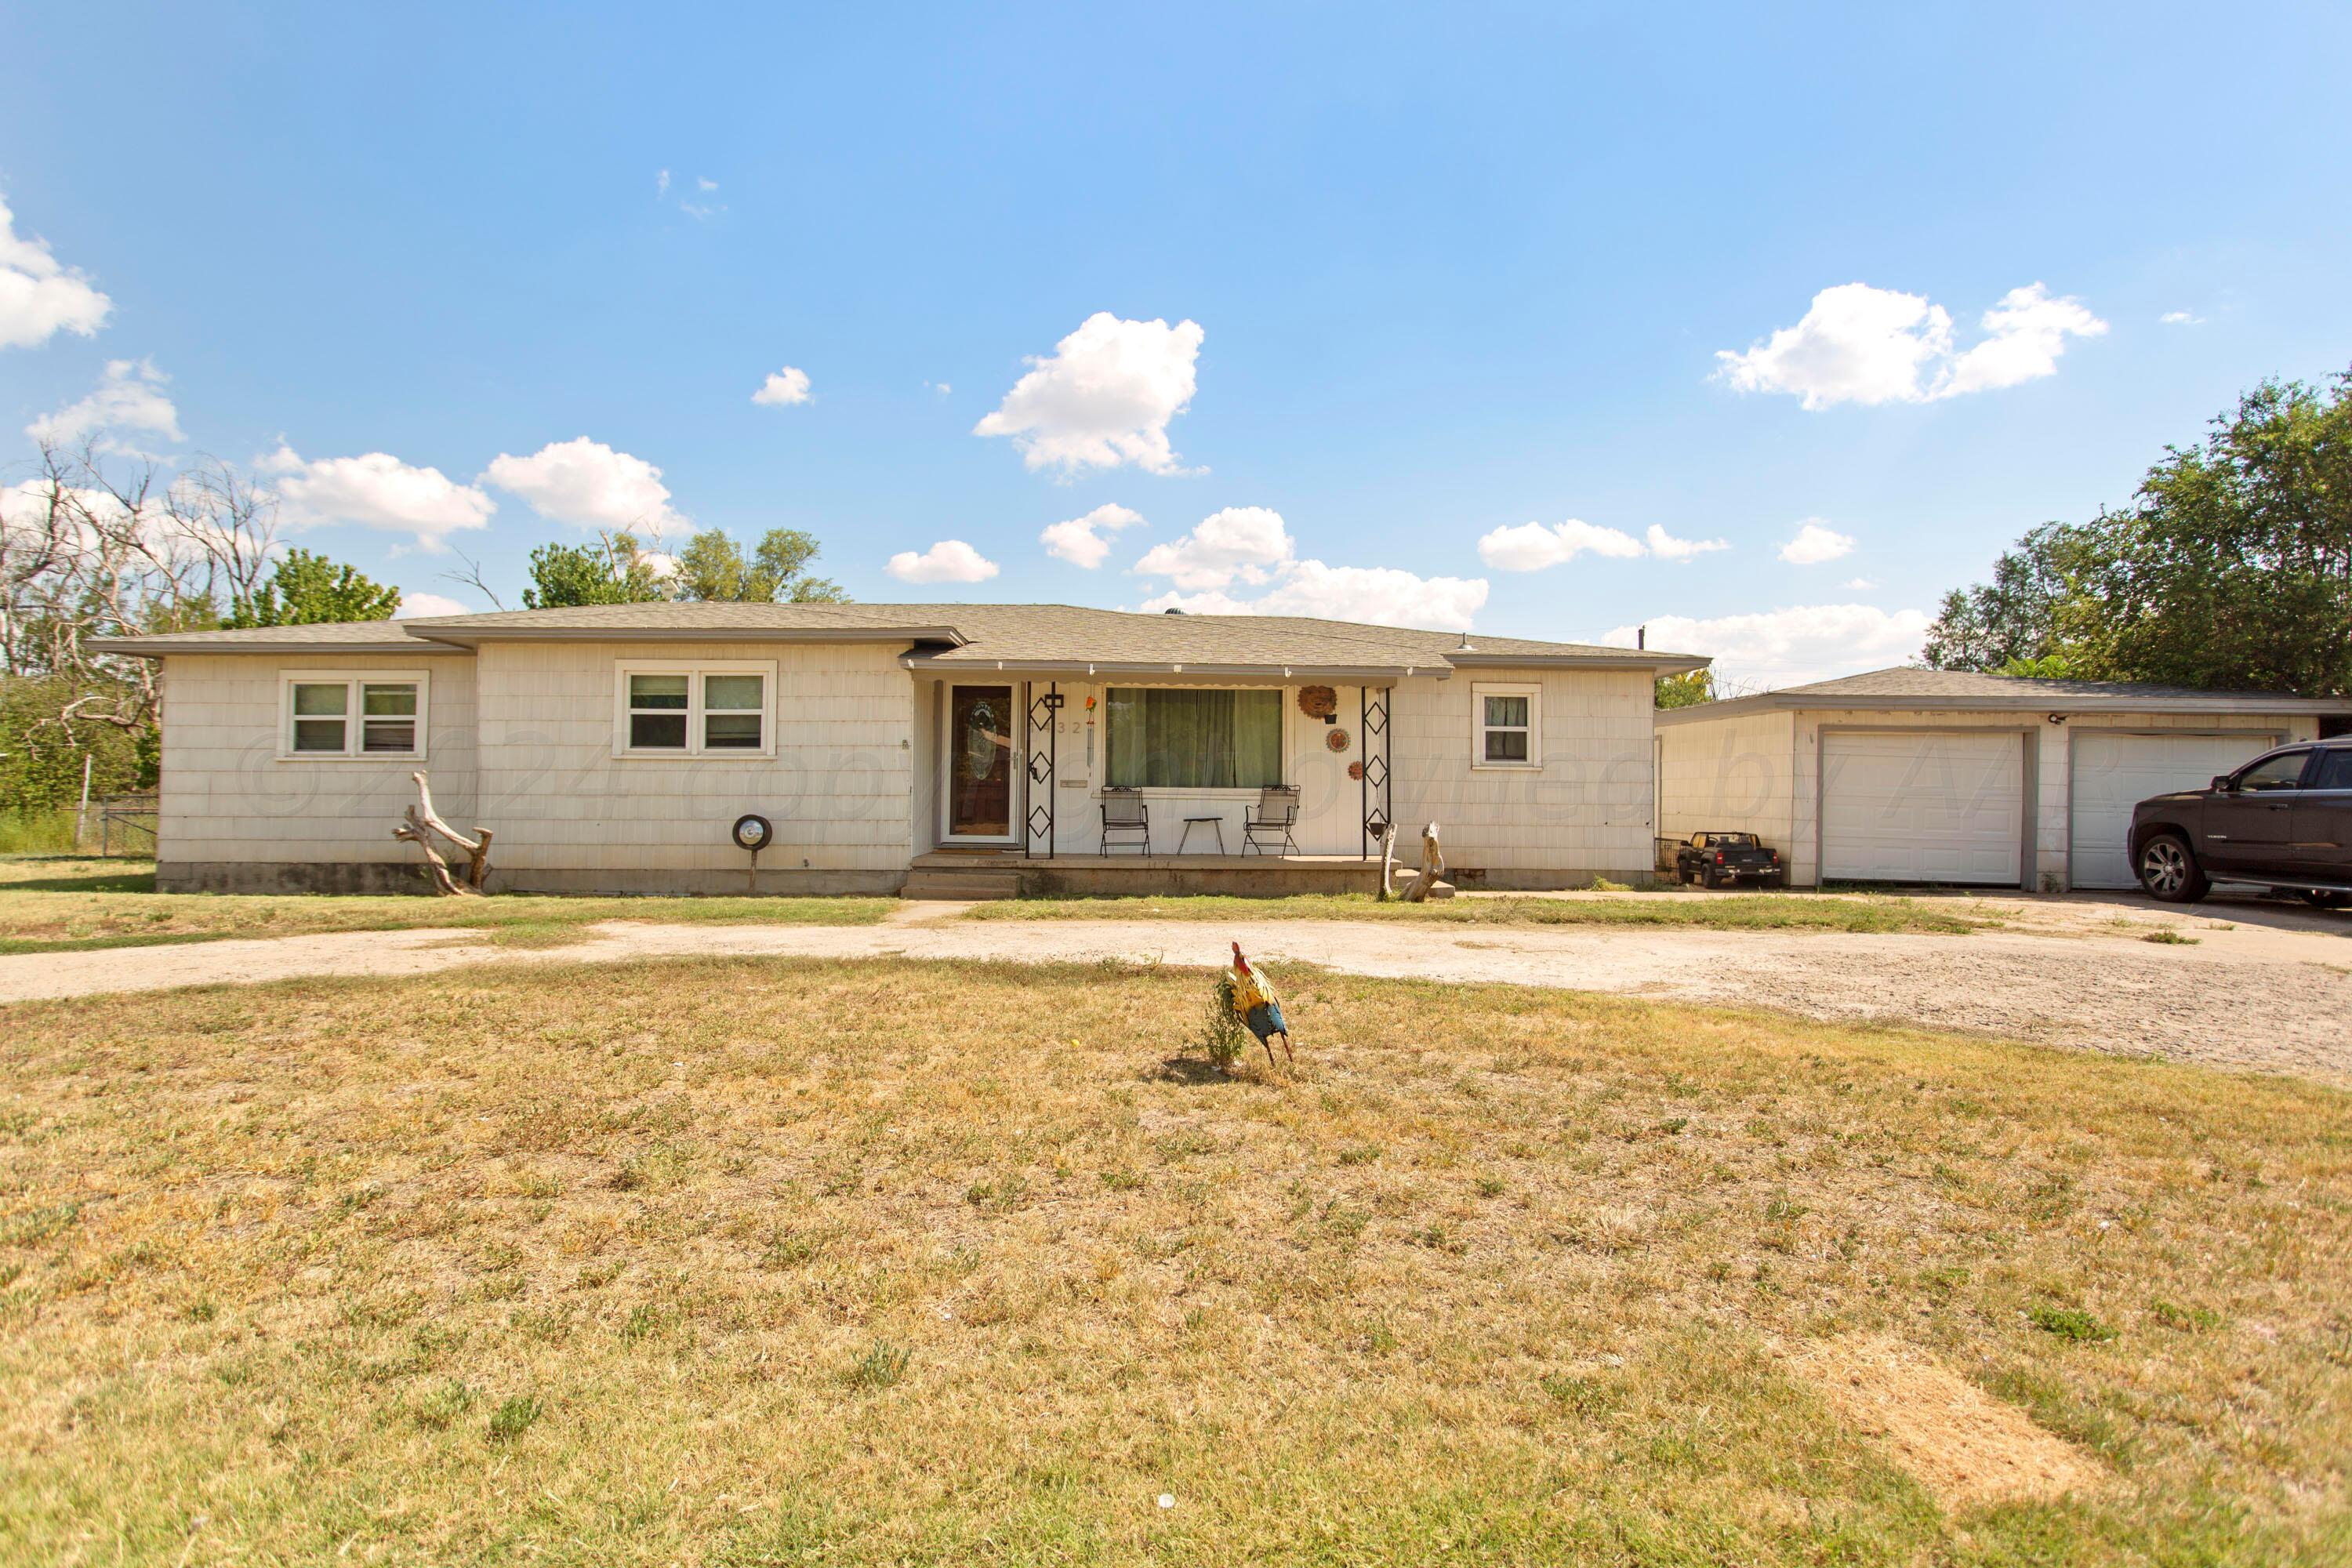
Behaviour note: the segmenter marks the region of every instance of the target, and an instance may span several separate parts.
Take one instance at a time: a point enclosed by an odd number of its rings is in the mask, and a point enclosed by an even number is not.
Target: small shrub
[[[487,1437],[494,1443],[510,1442],[529,1429],[543,1415],[544,1404],[536,1396],[517,1394],[506,1398],[488,1420]]]
[[[2167,945],[2198,945],[2202,939],[2184,935],[2176,931],[2168,928],[2143,934],[2141,940],[2147,942]]]
[[[1356,1166],[1368,1164],[1377,1162],[1383,1152],[1380,1146],[1370,1144],[1359,1144],[1341,1150],[1337,1156],[1338,1163],[1343,1166]]]
[[[1589,885],[1587,890],[1604,893],[1623,893],[1634,890],[1631,884],[1614,881],[1602,875],[1596,875]]]
[[[1199,1043],[1211,1063],[1222,1072],[1228,1072],[1251,1038],[1244,1022],[1234,1010],[1234,989],[1231,975],[1221,975],[1215,984],[1202,1018]]]
[[[2071,1342],[2100,1343],[2114,1340],[2119,1331],[2102,1322],[2084,1309],[2043,1305],[2033,1306],[2027,1312],[2028,1321],[2038,1329]]]
[[[444,1429],[449,1426],[471,1406],[476,1397],[473,1391],[461,1381],[451,1379],[420,1397],[411,1410],[411,1416],[418,1426],[432,1429]]]
[[[1479,1195],[1491,1198],[1501,1195],[1507,1189],[1507,1184],[1501,1179],[1491,1176],[1481,1176],[1475,1179],[1474,1185]]]
[[[848,1379],[853,1386],[877,1389],[888,1388],[900,1381],[908,1366],[910,1356],[910,1351],[878,1340],[851,1369]]]

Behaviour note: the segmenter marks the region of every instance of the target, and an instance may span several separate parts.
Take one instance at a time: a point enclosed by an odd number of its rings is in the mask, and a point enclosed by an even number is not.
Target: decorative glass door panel
[[[1013,761],[1019,720],[1011,686],[957,686],[950,690],[948,745],[948,832],[954,837],[1010,838],[1012,832]]]

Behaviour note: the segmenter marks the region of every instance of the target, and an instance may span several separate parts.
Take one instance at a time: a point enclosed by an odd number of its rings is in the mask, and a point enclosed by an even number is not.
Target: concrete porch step
[[[898,896],[908,900],[979,900],[1015,898],[1020,894],[1020,874],[1017,870],[1006,869],[918,868],[911,870]]]

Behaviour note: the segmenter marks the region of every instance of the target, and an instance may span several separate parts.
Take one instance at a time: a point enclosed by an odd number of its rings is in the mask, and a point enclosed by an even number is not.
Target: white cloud
[[[1478,541],[1478,553],[1486,565],[1499,570],[1529,572],[1561,564],[1586,552],[1612,558],[1637,558],[1645,552],[1642,541],[1620,531],[1571,519],[1552,526],[1533,522],[1492,530]]]
[[[903,552],[891,555],[885,569],[898,580],[918,584],[942,583],[977,583],[998,575],[999,565],[986,559],[966,542],[951,539],[940,541],[923,552]]]
[[[1448,630],[1467,630],[1488,597],[1489,585],[1484,579],[1425,578],[1402,569],[1331,566],[1312,558],[1289,563],[1269,591],[1254,599],[1241,599],[1221,589],[1189,595],[1171,591],[1144,602],[1146,613],[1176,608],[1193,614],[1297,616]]]
[[[470,613],[468,606],[451,597],[428,592],[413,592],[403,589],[394,618],[400,619],[465,615]]]
[[[1108,555],[1111,542],[1101,535],[1145,523],[1140,514],[1115,503],[1105,503],[1079,518],[1049,524],[1038,537],[1050,554],[1088,570],[1101,567]]]
[[[60,330],[87,337],[94,334],[111,310],[111,302],[79,269],[64,266],[54,258],[46,240],[15,235],[11,208],[0,198],[0,348],[40,346]]]
[[[926,381],[925,385],[941,396],[951,395],[952,390],[951,384],[943,382],[934,383]]]
[[[541,517],[590,530],[605,529],[659,534],[687,523],[669,505],[670,491],[661,482],[662,469],[648,462],[583,437],[550,444],[528,458],[501,454],[489,464],[481,478],[524,499]]]
[[[2163,313],[2158,319],[2161,324],[2175,325],[2203,325],[2205,319],[2195,315],[2189,310],[2173,310]]]
[[[1189,319],[1171,327],[1163,320],[1126,321],[1106,311],[1095,313],[1057,344],[1053,355],[1029,358],[1031,367],[1006,395],[1001,405],[973,426],[975,435],[1011,437],[1029,468],[1058,468],[1066,475],[1089,467],[1112,468],[1130,463],[1159,475],[1181,472],[1166,426],[1187,407],[1196,389],[1196,361],[1205,332]]]
[[[1880,585],[1874,580],[1859,577],[1848,581],[1842,585],[1846,591],[1865,592],[1874,590]]]
[[[1177,608],[1192,613],[1304,616],[1455,630],[1466,629],[1489,594],[1485,579],[1424,578],[1402,569],[1331,566],[1314,559],[1298,560],[1283,518],[1270,508],[1228,508],[1212,515],[1178,540],[1156,546],[1134,565],[1137,574],[1169,576],[1176,586],[1143,604],[1146,612]],[[1243,598],[1231,591],[1237,584],[1266,589],[1255,597]]]
[[[163,389],[169,379],[149,361],[115,360],[108,363],[99,387],[81,400],[35,420],[25,430],[34,440],[69,444],[100,431],[143,432],[161,436],[173,443],[184,441],[174,405]]]
[[[1686,560],[1702,553],[1730,549],[1727,539],[1685,540],[1674,537],[1662,526],[1653,523],[1646,531],[1646,543],[1650,553],[1662,559]]]
[[[1795,536],[1780,547],[1778,557],[1784,562],[1803,565],[1819,564],[1851,553],[1855,542],[1853,539],[1826,527],[1822,519],[1812,518],[1802,521]]]
[[[789,405],[807,403],[811,400],[810,379],[806,373],[797,368],[788,365],[767,376],[764,383],[751,396],[753,404],[763,405]]]
[[[1650,648],[1714,656],[1719,674],[1735,681],[1790,685],[1904,663],[1917,654],[1931,621],[1921,610],[1885,611],[1857,604],[1788,607],[1768,612],[1701,619],[1679,616],[1654,616],[1646,623]],[[1603,634],[1603,643],[1633,647],[1637,628],[1626,625]]]
[[[412,536],[426,551],[439,551],[451,532],[486,527],[496,505],[479,488],[457,484],[435,468],[410,466],[385,453],[312,460],[302,459],[289,447],[283,446],[257,463],[263,471],[278,476],[273,487],[281,501],[281,516],[290,529],[348,523]]]
[[[709,193],[717,191],[719,187],[717,182],[702,176],[698,176],[696,182],[698,189],[706,193]]]
[[[1139,574],[1170,576],[1176,588],[1194,591],[1226,587],[1237,578],[1251,584],[1264,584],[1294,558],[1294,543],[1279,513],[1262,506],[1221,509],[1180,538],[1153,547],[1131,569]]]
[[[1845,403],[1923,402],[2005,387],[2053,374],[2068,338],[2103,335],[2107,326],[2074,297],[2052,298],[2041,282],[2012,289],[1981,317],[1984,340],[1956,353],[1951,316],[1924,297],[1856,283],[1822,289],[1797,325],[1779,330],[1744,353],[1719,350],[1717,375],[1739,391],[1797,395],[1809,411]]]

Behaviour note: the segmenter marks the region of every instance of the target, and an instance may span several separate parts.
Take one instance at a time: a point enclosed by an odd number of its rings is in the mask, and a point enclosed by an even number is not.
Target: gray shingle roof
[[[348,652],[382,650],[414,654],[446,651],[421,642],[404,629],[410,622],[380,621],[330,623],[92,639],[93,646],[106,651],[130,653],[192,652],[249,653],[314,650]]]
[[[2196,710],[2329,711],[2352,709],[2352,699],[2307,699],[2289,693],[2210,690],[2147,683],[2033,679],[1908,667],[1894,668],[1778,689],[1753,696],[1662,711],[1657,722],[1667,726],[1706,721],[1769,709],[1864,709],[2049,711],[2080,709],[2131,711]]]
[[[927,667],[1048,669],[1095,667],[1164,669],[1179,664],[1203,673],[1286,668],[1295,672],[1427,669],[1530,663],[1681,669],[1702,666],[1700,656],[1472,635],[1412,629],[1306,617],[1259,616],[1155,615],[1050,605],[820,605],[656,603],[423,618],[400,622],[278,629],[283,642],[352,640],[338,647],[405,637],[459,647],[491,639],[620,637],[633,640],[712,637],[790,640],[905,641]],[[192,633],[114,640],[105,646],[121,653],[259,651],[278,646],[242,633]]]

